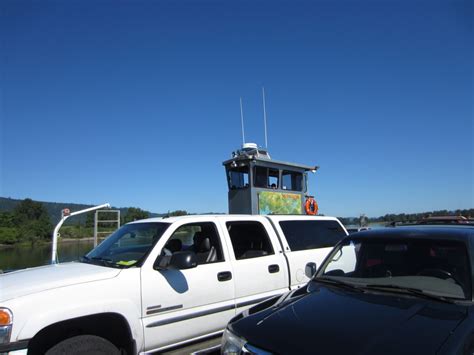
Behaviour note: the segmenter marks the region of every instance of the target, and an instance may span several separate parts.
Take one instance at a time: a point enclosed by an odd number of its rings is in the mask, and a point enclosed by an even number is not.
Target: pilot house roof
[[[318,170],[320,166],[311,166],[281,161],[272,160],[267,150],[262,148],[257,147],[255,144],[249,143],[243,146],[243,148],[233,152],[232,154],[232,158],[223,162],[224,166],[232,165],[234,163],[242,163],[246,164],[252,162],[257,164],[255,165],[270,166],[276,166],[292,168],[297,170],[312,171]]]

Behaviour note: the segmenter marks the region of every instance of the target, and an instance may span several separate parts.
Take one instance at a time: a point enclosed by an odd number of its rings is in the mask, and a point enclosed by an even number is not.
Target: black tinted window
[[[274,254],[274,252],[271,243],[264,227],[261,223],[250,221],[248,222],[227,222],[226,224],[231,240],[235,256],[237,260],[264,256]]]
[[[334,221],[312,221],[300,220],[298,221],[281,221],[280,225],[292,251],[304,250],[316,248],[332,247],[343,238],[346,236],[345,232],[338,222]]]

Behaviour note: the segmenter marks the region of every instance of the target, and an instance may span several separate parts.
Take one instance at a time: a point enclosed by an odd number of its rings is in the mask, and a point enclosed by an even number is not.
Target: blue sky
[[[136,206],[155,212],[183,209],[193,212],[227,212],[227,188],[222,164],[241,143],[239,97],[243,96],[246,140],[264,144],[261,97],[261,86],[266,86],[269,150],[274,159],[322,166],[310,179],[310,192],[316,196],[322,214],[348,216],[466,208],[474,208],[473,165],[473,1],[400,0],[358,1],[48,1],[1,0],[0,101],[0,196],[62,202],[91,203],[109,202],[115,206]]]

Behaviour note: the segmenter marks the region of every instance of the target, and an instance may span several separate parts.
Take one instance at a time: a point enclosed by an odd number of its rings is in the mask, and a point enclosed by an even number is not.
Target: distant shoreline
[[[71,243],[76,242],[93,241],[95,237],[86,237],[82,238],[60,238],[58,239],[58,243]],[[31,244],[29,243],[17,243],[15,244],[0,244],[0,249],[14,248],[19,247],[27,246],[31,246]],[[52,241],[43,241],[38,245],[43,245],[52,244]]]

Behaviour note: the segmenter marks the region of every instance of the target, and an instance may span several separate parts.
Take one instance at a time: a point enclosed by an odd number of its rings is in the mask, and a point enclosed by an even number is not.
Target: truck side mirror
[[[168,267],[168,269],[177,269],[179,270],[184,269],[188,269],[193,268],[197,266],[197,260],[196,255],[194,252],[190,251],[179,251],[172,254]]]
[[[317,270],[317,266],[316,263],[312,262],[310,262],[306,264],[305,270],[305,274],[307,277],[311,279],[315,275]]]

